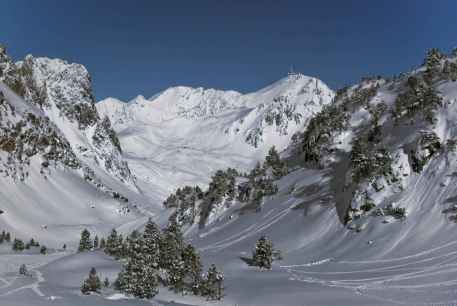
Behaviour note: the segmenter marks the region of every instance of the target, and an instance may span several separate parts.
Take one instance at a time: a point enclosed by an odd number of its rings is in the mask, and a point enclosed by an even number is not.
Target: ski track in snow
[[[369,296],[373,298],[374,296],[366,294],[366,292],[381,290],[385,291],[394,290],[427,290],[435,288],[453,287],[457,285],[457,250],[451,250],[451,251],[434,255],[433,253],[456,245],[457,242],[451,242],[441,246],[426,250],[416,254],[399,258],[367,261],[334,261],[329,258],[309,263],[299,265],[279,266],[290,274],[289,280],[307,283],[312,283],[327,287],[334,287],[352,290],[355,292]],[[345,268],[348,263],[355,267],[348,271],[330,271],[327,269],[312,271],[305,269],[308,268],[329,264],[328,263]],[[390,265],[399,261],[420,257],[424,258],[402,264]],[[398,304],[410,304],[397,300],[389,300],[390,302]],[[448,278],[438,281],[434,281],[433,277],[442,278],[446,274]],[[356,269],[356,265],[363,266],[370,266],[365,269]],[[373,268],[369,267],[378,264],[383,264],[383,267]],[[385,272],[388,275],[378,275]],[[370,277],[360,277],[364,274]],[[444,303],[452,303],[450,300]],[[413,282],[418,279],[418,283]],[[442,302],[433,302],[433,304],[438,303]],[[425,302],[424,305],[430,305]]]
[[[31,272],[35,274],[32,278],[37,280],[33,282],[33,283],[22,286],[15,288],[12,289],[0,294],[0,297],[5,296],[7,296],[16,293],[20,291],[29,289],[31,290],[40,297],[45,297],[45,294],[41,291],[39,287],[40,283],[44,282],[45,280],[40,271],[36,270],[33,270],[29,272]],[[9,282],[9,283],[2,279],[6,283],[8,283],[8,286],[0,288],[0,289],[7,288],[13,286],[14,280],[18,279],[17,278],[16,276],[13,281]],[[23,277],[26,278],[26,276]]]
[[[289,206],[288,208],[284,209],[268,218],[264,221],[259,224],[255,224],[248,227],[236,234],[228,237],[218,242],[207,246],[200,249],[203,251],[226,248],[232,245],[244,240],[249,237],[257,234],[272,226],[286,216],[287,216],[291,209]],[[292,202],[296,199],[289,199],[288,202]]]

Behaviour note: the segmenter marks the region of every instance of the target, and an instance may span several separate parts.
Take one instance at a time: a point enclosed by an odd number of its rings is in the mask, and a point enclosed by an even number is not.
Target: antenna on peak
[[[296,73],[295,73],[293,65],[291,65],[290,68],[288,75],[291,76],[296,75]]]

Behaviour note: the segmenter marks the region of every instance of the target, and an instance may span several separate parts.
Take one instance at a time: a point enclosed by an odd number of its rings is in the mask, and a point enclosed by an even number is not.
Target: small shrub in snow
[[[23,251],[25,248],[24,242],[22,240],[15,238],[13,242],[12,249],[12,250],[17,251]]]
[[[28,270],[25,264],[22,264],[19,269],[19,274],[24,276],[28,276],[29,275]]]
[[[46,246],[42,245],[44,246],[41,246],[40,250],[40,254],[45,255],[46,255],[48,251]]]
[[[369,212],[370,211],[377,206],[372,202],[370,201],[366,201],[365,203],[360,206],[360,209],[365,212]]]
[[[392,203],[391,205],[390,203],[384,210],[385,215],[389,215],[397,219],[401,219],[406,218],[407,214],[406,208],[398,207],[393,207]]]

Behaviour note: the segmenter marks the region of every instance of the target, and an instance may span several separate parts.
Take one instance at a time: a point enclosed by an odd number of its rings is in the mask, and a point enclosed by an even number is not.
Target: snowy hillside
[[[22,62],[16,64],[8,57],[4,48],[0,48],[0,171],[1,175],[0,182],[0,225],[2,230],[7,230],[24,239],[32,237],[40,238],[44,242],[51,242],[54,246],[65,243],[73,244],[83,226],[88,226],[101,231],[107,231],[111,228],[138,217],[138,213],[128,201],[128,197],[138,198],[136,186],[127,164],[122,158],[120,145],[108,119],[100,119],[91,96],[90,77],[83,66],[64,62],[60,60],[38,59],[29,56]]]
[[[96,104],[99,114],[108,116],[118,134],[125,155],[133,172],[143,185],[143,190],[153,190],[153,196],[160,201],[177,188],[184,185],[207,184],[211,175],[217,170],[232,167],[244,171],[248,170],[264,157],[267,151],[274,145],[280,152],[287,147],[295,133],[303,130],[312,115],[318,112],[333,99],[334,94],[322,81],[299,74],[292,74],[267,87],[256,92],[244,95],[233,91],[222,91],[211,89],[180,87],[170,88],[149,99],[140,96],[126,104],[111,97]]]
[[[0,151],[2,176],[0,180],[0,225],[10,231],[33,236],[52,247],[48,255],[39,255],[36,251],[12,252],[10,242],[0,243],[0,302],[1,306],[58,305],[232,305],[254,306],[275,305],[451,305],[457,302],[457,245],[454,236],[457,227],[457,51],[448,56],[432,48],[419,69],[391,78],[365,78],[358,84],[333,92],[316,79],[294,74],[256,92],[248,94],[181,87],[171,88],[149,99],[140,96],[127,103],[111,98],[98,103],[95,116],[83,90],[72,91],[70,85],[64,91],[85,105],[74,109],[68,98],[38,100],[49,104],[36,103],[30,92],[20,90],[23,83],[13,77],[11,62],[0,63]],[[92,266],[112,284],[121,269],[131,268],[136,276],[147,271],[157,278],[144,283],[131,282],[140,296],[156,279],[158,293],[150,300],[135,298],[110,285],[90,295],[81,294],[81,285]],[[78,231],[85,228],[104,237],[113,226],[125,236],[135,230],[143,231],[149,215],[162,227],[170,220],[164,232],[153,226],[158,243],[150,250],[143,245],[150,237],[131,234],[123,240],[117,237],[104,247],[89,247],[79,253],[74,252]],[[187,292],[169,284],[186,286],[188,269],[198,277],[213,263],[224,272],[222,299],[209,300],[198,286]],[[271,240],[275,250],[271,269],[259,267],[253,256],[260,251],[256,244],[264,234]],[[122,175],[121,166],[106,167],[107,157],[127,161],[138,181]],[[100,132],[111,155],[105,155],[90,132],[107,115]],[[58,83],[43,86],[51,97],[60,97]],[[166,199],[167,210],[159,209],[163,199],[178,186],[180,190]],[[30,275],[18,275],[19,265],[28,264]],[[129,204],[114,198],[113,191],[128,196]],[[282,161],[274,150],[268,151],[274,144],[282,153]],[[77,149],[81,144],[91,153],[87,156]],[[37,65],[52,66],[47,60],[37,60]],[[217,171],[231,166],[243,171]],[[68,250],[59,249],[64,242],[70,242]],[[150,259],[159,259],[151,270]],[[69,84],[81,84],[79,76]],[[90,115],[81,117],[87,106]],[[36,83],[44,77],[37,72]],[[192,245],[199,250],[200,256],[195,254]],[[264,164],[253,167],[258,160]],[[171,262],[169,270],[162,267]],[[115,131],[110,132],[110,121]]]

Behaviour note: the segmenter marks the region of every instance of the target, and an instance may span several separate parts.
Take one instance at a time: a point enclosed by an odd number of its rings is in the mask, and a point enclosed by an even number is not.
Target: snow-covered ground
[[[299,74],[292,74],[254,93],[243,95],[233,91],[222,91],[211,89],[180,87],[169,88],[148,100],[140,96],[126,104],[112,97],[97,103],[98,112],[109,117],[124,149],[124,155],[138,180],[138,184],[143,191],[160,203],[172,192],[185,185],[206,185],[214,171],[230,167],[245,171],[253,167],[258,160],[262,160],[273,144],[280,152],[287,147],[294,133],[303,130],[311,117],[332,100],[334,93],[320,80]]]
[[[206,268],[213,262],[225,273],[225,298],[221,301],[207,301],[203,298],[176,294],[163,287],[151,301],[129,298],[111,289],[103,289],[100,295],[82,296],[80,286],[92,266],[102,276],[114,281],[121,264],[99,251],[75,253],[80,230],[86,228],[102,237],[113,227],[125,233],[142,227],[149,216],[163,226],[170,212],[162,208],[161,202],[175,188],[185,185],[206,184],[214,170],[231,166],[245,171],[262,158],[272,145],[292,155],[291,136],[303,130],[313,115],[332,100],[334,93],[317,79],[293,74],[259,91],[249,94],[177,87],[169,89],[149,99],[139,97],[127,104],[110,98],[98,104],[98,113],[109,117],[120,139],[122,151],[117,149],[114,141],[100,147],[93,143],[93,129],[99,122],[84,128],[62,116],[54,107],[41,109],[16,96],[0,83],[0,89],[17,110],[17,121],[27,112],[50,118],[54,124],[48,126],[70,141],[72,150],[85,145],[91,154],[77,153],[78,161],[91,168],[101,185],[93,184],[84,178],[81,168],[69,168],[57,163],[43,176],[41,154],[34,154],[27,165],[28,178],[20,180],[5,176],[0,178],[0,227],[25,240],[33,237],[50,249],[49,255],[41,255],[35,250],[15,254],[8,243],[0,244],[0,306],[60,305],[65,306],[94,305],[217,305],[244,306],[349,305],[457,305],[457,260],[456,221],[452,218],[457,212],[457,155],[444,144],[457,135],[457,86],[455,82],[443,81],[435,85],[444,101],[436,110],[436,123],[428,124],[421,120],[393,125],[389,111],[379,118],[383,138],[381,142],[395,157],[393,164],[399,176],[397,181],[376,192],[367,184],[359,184],[352,190],[359,195],[366,191],[379,208],[390,204],[407,209],[407,217],[398,219],[388,216],[358,212],[349,226],[341,223],[343,204],[359,205],[356,199],[344,203],[350,173],[334,164],[324,164],[322,169],[296,169],[277,182],[279,190],[276,195],[265,198],[260,211],[239,213],[243,204],[237,203],[212,215],[212,222],[202,229],[193,226],[186,229],[186,239],[199,249]],[[374,83],[380,87],[368,102],[350,105],[348,124],[328,146],[328,160],[338,161],[339,155],[331,153],[336,149],[342,155],[350,153],[355,139],[365,132],[372,120],[371,107],[382,102],[391,108],[406,82],[389,83],[381,80],[363,82],[361,89]],[[435,132],[443,148],[429,159],[420,173],[413,172],[407,150],[424,129]],[[251,256],[256,240],[266,234],[282,253],[282,259],[274,262],[272,270],[262,270],[247,265],[244,259]],[[105,158],[119,160],[119,169],[95,162]],[[129,198],[128,205],[106,192],[106,187]],[[18,276],[20,264],[27,264],[30,276]],[[121,170],[127,168],[126,159],[133,175]]]
[[[186,305],[336,305],[443,305],[455,303],[457,286],[457,243],[454,238],[455,223],[449,221],[441,211],[449,200],[457,194],[456,178],[446,164],[446,158],[438,158],[407,188],[398,203],[409,208],[408,219],[387,224],[383,224],[384,217],[368,217],[366,229],[360,232],[350,231],[338,222],[335,207],[322,202],[328,195],[328,179],[323,171],[298,170],[281,180],[279,195],[266,201],[261,212],[238,216],[232,211],[227,211],[215,222],[202,231],[189,233],[188,237],[202,252],[203,260],[206,264],[215,263],[222,268],[225,274],[226,297],[220,302],[208,302],[200,298],[176,295],[161,287],[160,294],[150,303],[158,305],[177,305],[173,301]],[[103,277],[114,278],[119,269],[119,263],[98,252],[75,254],[70,252],[45,255],[0,255],[1,280],[3,284],[0,288],[1,305],[10,306],[35,305],[142,305],[150,302],[128,299],[115,300],[122,297],[108,290],[101,296],[80,296],[79,286],[91,267],[95,266]],[[250,257],[255,241],[263,234],[267,234],[283,254],[283,260],[274,262],[271,272],[248,266],[240,257]],[[18,277],[17,269],[21,263],[29,264],[33,269],[32,278]],[[322,186],[317,191],[303,196],[303,191],[317,185]],[[293,208],[307,200],[321,205],[304,205],[298,209]],[[440,185],[446,179],[447,186]],[[456,163],[454,155],[452,165]]]

